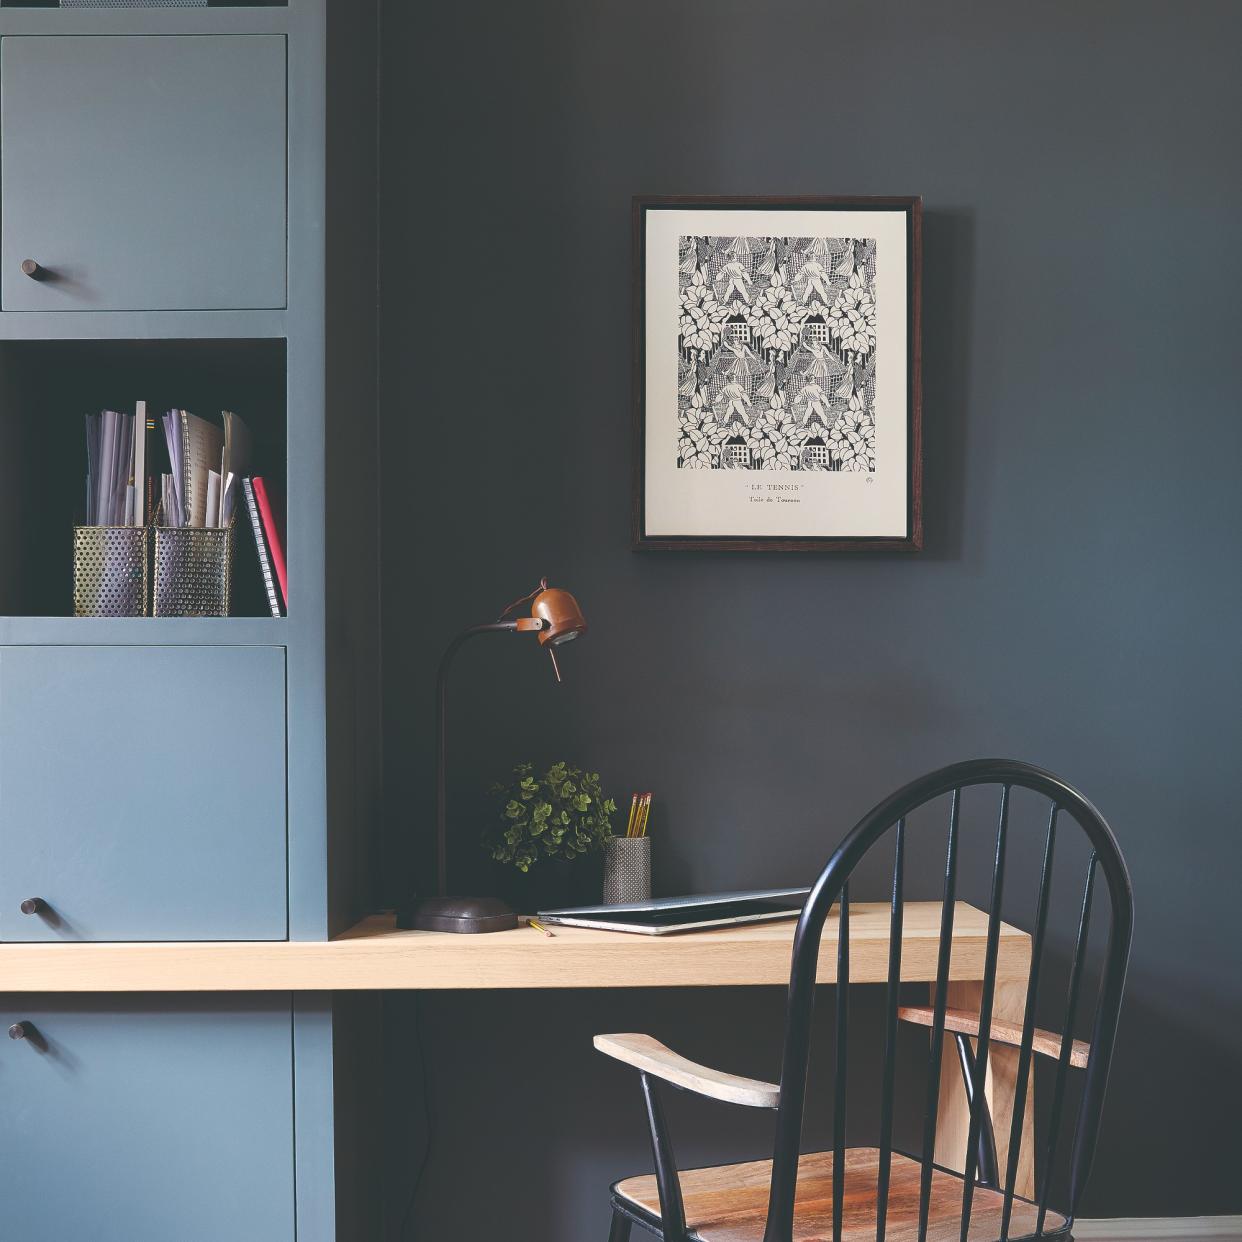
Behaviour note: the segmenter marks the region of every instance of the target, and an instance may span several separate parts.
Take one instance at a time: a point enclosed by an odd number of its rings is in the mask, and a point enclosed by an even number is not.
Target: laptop
[[[538,918],[545,923],[651,935],[663,935],[718,927],[797,918],[810,891],[809,887],[745,891],[655,899],[640,902],[566,908],[538,912]]]

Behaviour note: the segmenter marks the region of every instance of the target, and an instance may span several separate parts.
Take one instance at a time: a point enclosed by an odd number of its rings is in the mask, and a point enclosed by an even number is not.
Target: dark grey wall
[[[848,4],[803,0],[615,0],[491,3],[385,7],[382,141],[384,649],[394,897],[409,835],[430,827],[430,686],[438,648],[458,624],[485,619],[545,573],[577,592],[593,628],[566,656],[562,688],[533,651],[499,638],[466,651],[455,679],[453,793],[459,831],[472,835],[487,807],[476,789],[518,759],[564,757],[597,767],[615,791],[656,790],[657,884],[667,892],[808,879],[855,818],[900,782],[949,760],[992,753],[1031,759],[1078,782],[1110,817],[1132,867],[1139,913],[1130,991],[1088,1215],[1239,1213],[1238,883],[1239,617],[1239,237],[1242,8],[1232,3]],[[926,553],[915,558],[639,557],[629,553],[629,197],[634,193],[921,193],[925,204]],[[772,992],[434,996],[423,1009],[439,1127],[417,1216],[428,1236],[444,1236],[453,1193],[467,1192],[474,1237],[575,1239],[602,1235],[607,1181],[647,1165],[635,1084],[588,1051],[590,1031],[641,1028],[738,1071],[772,1073],[779,998]],[[760,1151],[763,1135],[712,1107],[677,1110],[686,1162]]]

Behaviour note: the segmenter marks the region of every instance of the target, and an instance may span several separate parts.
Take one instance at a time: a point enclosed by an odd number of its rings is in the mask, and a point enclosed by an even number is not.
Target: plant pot
[[[522,914],[533,914],[539,911],[581,904],[593,904],[598,898],[602,863],[598,855],[572,860],[540,858],[526,874],[508,867],[503,869],[498,885],[499,892],[515,911]]]

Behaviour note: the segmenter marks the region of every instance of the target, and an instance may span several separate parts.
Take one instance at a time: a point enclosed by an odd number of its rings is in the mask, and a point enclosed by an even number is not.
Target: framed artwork
[[[920,369],[921,198],[830,198],[636,197],[633,204],[635,307],[634,346],[635,457],[633,547],[640,550],[917,551],[922,547]]]

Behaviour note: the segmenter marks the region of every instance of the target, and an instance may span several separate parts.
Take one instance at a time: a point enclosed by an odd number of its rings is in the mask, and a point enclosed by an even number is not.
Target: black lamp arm
[[[481,634],[542,628],[540,623],[532,624],[530,619],[513,619],[470,626],[457,634],[450,642],[439,663],[436,682],[437,721],[436,734],[436,826],[437,896],[447,897],[446,776],[447,680],[448,670],[457,651],[466,641]]]

